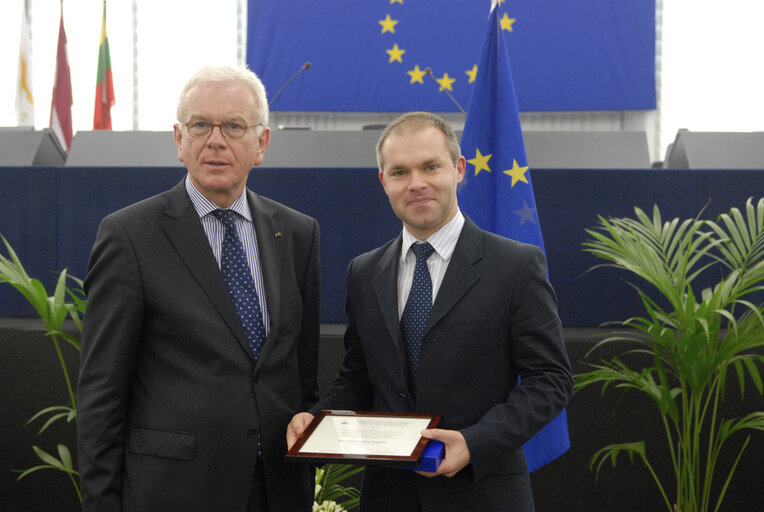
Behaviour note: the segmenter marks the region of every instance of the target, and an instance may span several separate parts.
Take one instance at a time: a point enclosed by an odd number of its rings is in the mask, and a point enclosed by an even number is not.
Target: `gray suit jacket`
[[[284,463],[286,426],[293,414],[313,405],[318,397],[316,380],[319,331],[319,232],[316,220],[248,191],[248,201],[253,214],[272,327],[256,364],[229,293],[196,212],[182,182],[173,189],[107,216],[101,224],[91,256],[85,287],[88,303],[84,323],[81,371],[78,387],[78,449],[85,511],[227,510],[245,512],[251,488],[260,435],[270,511],[310,510],[314,483],[308,466]]]
[[[406,470],[367,468],[362,497],[362,510],[431,511],[454,510],[525,511],[534,509],[522,445],[565,407],[572,392],[572,378],[553,291],[546,278],[544,255],[538,248],[484,232],[467,219],[431,311],[422,344],[416,402],[407,388],[405,351],[398,317],[396,284],[401,244],[401,237],[352,261],[347,272],[347,311],[349,324],[345,335],[346,355],[339,375],[324,398],[314,408],[410,412],[443,414],[439,428],[459,430],[465,436],[473,462],[451,479],[440,477],[428,479]]]

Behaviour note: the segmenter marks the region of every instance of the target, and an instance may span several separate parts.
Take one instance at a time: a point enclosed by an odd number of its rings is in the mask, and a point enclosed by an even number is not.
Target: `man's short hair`
[[[221,65],[204,67],[194,73],[185,85],[180,94],[176,114],[178,121],[183,122],[189,121],[185,117],[186,98],[189,92],[194,86],[204,83],[241,83],[251,90],[256,101],[255,123],[259,123],[264,127],[268,127],[269,111],[265,87],[260,79],[255,73],[243,66],[239,67]]]
[[[376,157],[379,170],[382,173],[384,164],[381,152],[382,146],[387,138],[394,132],[398,130],[406,130],[417,131],[430,126],[437,128],[446,136],[447,144],[452,162],[455,164],[461,155],[461,152],[458,139],[452,127],[442,118],[432,113],[420,111],[405,113],[389,123],[383,131],[378,140],[376,147]]]

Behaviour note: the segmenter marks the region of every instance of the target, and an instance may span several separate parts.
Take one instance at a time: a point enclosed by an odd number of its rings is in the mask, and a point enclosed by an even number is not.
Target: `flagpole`
[[[132,17],[133,39],[133,96],[132,100],[133,104],[132,115],[132,130],[138,130],[139,108],[138,77],[138,11],[137,0],[133,0],[132,5]]]
[[[245,64],[244,49],[244,30],[245,32],[244,23],[243,0],[237,0],[237,64],[241,66]]]

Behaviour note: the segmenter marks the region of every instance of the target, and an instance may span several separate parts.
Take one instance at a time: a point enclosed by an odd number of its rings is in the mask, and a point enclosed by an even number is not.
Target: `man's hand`
[[[416,471],[422,475],[428,477],[443,475],[450,478],[456,474],[468,464],[471,459],[469,449],[463,436],[459,431],[438,429],[426,429],[421,432],[423,437],[443,442],[445,446],[445,453],[437,472],[432,472]]]
[[[286,433],[287,449],[291,449],[291,448],[303,433],[314,417],[311,413],[303,412],[295,415],[288,425]]]

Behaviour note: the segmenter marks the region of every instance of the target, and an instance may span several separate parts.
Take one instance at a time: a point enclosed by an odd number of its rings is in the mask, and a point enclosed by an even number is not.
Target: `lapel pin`
[[[280,232],[275,232],[273,236],[277,238],[282,236],[282,233]]]

